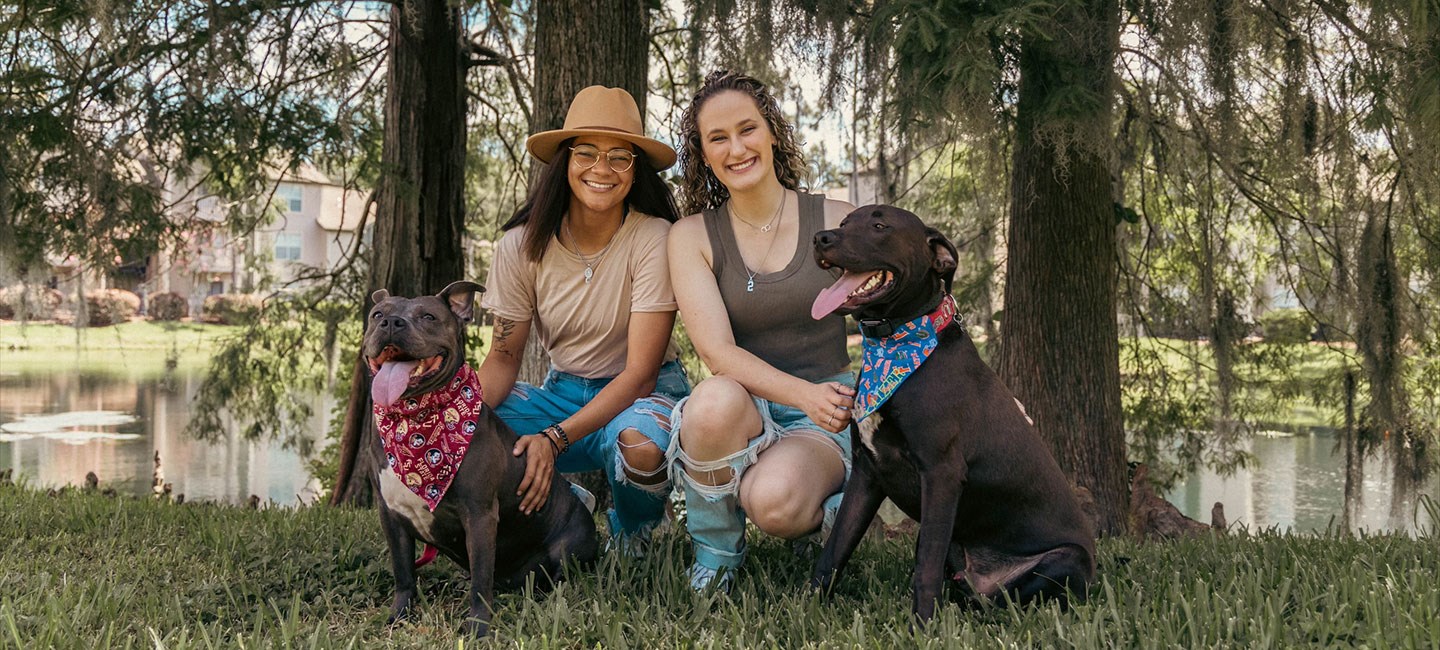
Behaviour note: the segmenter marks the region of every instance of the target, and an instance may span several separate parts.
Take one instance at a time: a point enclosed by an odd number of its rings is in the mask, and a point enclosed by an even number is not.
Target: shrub
[[[134,292],[118,289],[107,289],[85,293],[85,299],[88,316],[87,325],[93,327],[107,326],[125,322],[138,313],[140,299]]]
[[[189,315],[189,308],[188,301],[182,296],[173,292],[165,292],[149,296],[147,312],[150,318],[157,321],[177,321]]]
[[[1310,316],[1304,309],[1298,308],[1273,309],[1261,315],[1259,319],[1263,337],[1267,343],[1282,344],[1299,344],[1308,342],[1314,325]]]
[[[228,325],[245,324],[252,322],[259,312],[261,307],[261,300],[258,296],[251,294],[219,294],[206,297],[202,309],[204,316],[207,321]]]
[[[0,289],[0,319],[16,319],[23,315],[26,319],[45,320],[53,318],[56,310],[63,302],[63,295],[57,290],[41,286],[25,285],[17,285]]]

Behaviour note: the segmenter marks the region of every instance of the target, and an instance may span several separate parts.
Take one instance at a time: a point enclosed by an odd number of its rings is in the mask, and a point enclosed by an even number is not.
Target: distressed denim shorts
[[[638,400],[603,427],[574,442],[568,451],[556,458],[555,470],[561,473],[603,470],[610,482],[620,529],[629,532],[643,529],[656,522],[663,512],[663,499],[671,489],[671,480],[651,485],[636,483],[627,476],[626,471],[642,476],[654,476],[667,470],[665,464],[650,473],[628,467],[620,450],[619,434],[626,429],[635,429],[648,438],[663,452],[671,443],[671,410],[678,399],[688,396],[691,384],[678,360],[661,365],[653,394]],[[517,381],[508,398],[496,410],[496,414],[520,436],[533,434],[576,413],[598,395],[612,378],[585,378],[551,369],[541,387]]]
[[[847,481],[851,470],[852,441],[848,427],[838,432],[830,432],[817,425],[801,409],[751,395],[753,402],[762,419],[762,431],[743,449],[722,458],[711,461],[696,461],[688,456],[681,447],[678,435],[673,436],[667,456],[672,465],[677,461],[693,472],[712,472],[727,468],[733,470],[733,478],[724,484],[715,486],[705,485],[693,480],[686,472],[678,469],[672,471],[672,476],[684,481],[709,500],[736,493],[744,471],[757,460],[759,454],[780,439],[794,436],[807,437],[826,443],[840,456],[845,468],[845,477]],[[847,371],[814,383],[837,382],[851,387],[855,386],[855,375]],[[674,432],[680,430],[683,408],[689,397],[677,401],[671,420]]]

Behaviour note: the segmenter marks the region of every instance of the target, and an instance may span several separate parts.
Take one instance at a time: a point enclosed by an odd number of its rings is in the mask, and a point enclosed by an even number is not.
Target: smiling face
[[[817,319],[832,312],[856,315],[858,319],[913,317],[916,311],[932,304],[939,292],[947,290],[956,266],[957,250],[940,232],[927,226],[913,213],[893,207],[871,205],[850,212],[837,229],[818,232],[814,239],[815,260],[823,268],[839,268],[845,272],[835,284],[821,292],[812,307],[812,315]]]
[[[479,285],[464,281],[453,283],[438,295],[415,298],[391,297],[383,289],[372,295],[375,305],[368,317],[363,349],[367,363],[372,374],[372,397],[376,403],[387,407],[405,395],[418,395],[438,388],[450,379],[464,362],[463,326],[471,319],[475,292],[484,290]]]
[[[715,175],[732,193],[752,188],[764,181],[775,178],[774,161],[775,137],[753,99],[738,91],[725,91],[707,100],[698,112],[697,121],[701,142],[703,158]]]
[[[635,170],[633,165],[624,172],[615,172],[610,165],[606,153],[618,149],[635,155],[631,144],[618,138],[598,136],[580,136],[570,146],[574,148],[591,147],[599,151],[598,160],[592,167],[585,169],[577,162],[577,154],[571,151],[568,165],[568,181],[572,194],[572,212],[579,208],[595,213],[602,214],[623,209],[624,202],[634,182]]]

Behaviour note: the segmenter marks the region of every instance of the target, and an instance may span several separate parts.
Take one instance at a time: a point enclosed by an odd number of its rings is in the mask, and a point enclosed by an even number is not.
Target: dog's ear
[[[373,292],[370,297],[373,304],[378,304],[390,296],[389,292],[385,289],[381,288]]]
[[[927,243],[931,249],[932,267],[943,280],[946,293],[950,292],[953,279],[957,266],[958,250],[942,233],[933,228],[927,227],[926,231]]]
[[[451,310],[462,323],[469,324],[473,319],[475,294],[485,292],[484,287],[476,283],[468,281],[456,281],[446,286],[437,296],[447,303]]]

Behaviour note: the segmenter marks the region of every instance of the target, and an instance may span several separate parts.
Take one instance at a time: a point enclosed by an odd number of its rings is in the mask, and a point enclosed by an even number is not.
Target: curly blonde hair
[[[680,192],[684,213],[690,214],[717,207],[730,197],[730,192],[705,164],[698,124],[698,114],[705,102],[724,91],[739,91],[753,100],[776,141],[773,147],[774,171],[779,182],[788,189],[797,190],[806,167],[795,134],[794,126],[786,119],[775,96],[769,92],[765,84],[745,74],[726,70],[716,70],[708,75],[682,115],[679,126],[681,144],[678,157],[683,176]]]

